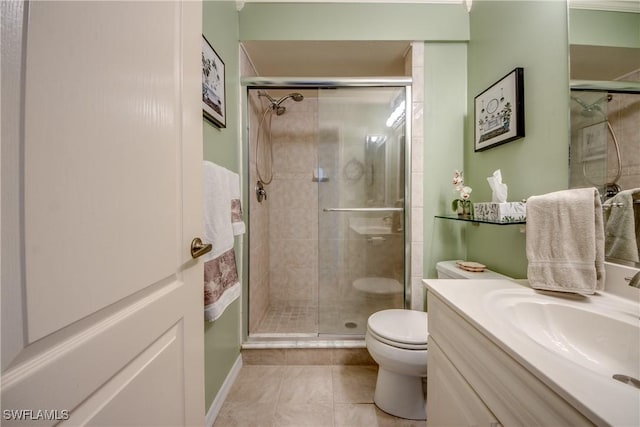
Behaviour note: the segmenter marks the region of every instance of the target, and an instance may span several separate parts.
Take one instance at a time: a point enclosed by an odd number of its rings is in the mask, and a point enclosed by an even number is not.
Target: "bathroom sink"
[[[499,316],[508,328],[521,339],[527,340],[570,362],[610,378],[614,375],[624,375],[640,380],[640,320],[638,311],[631,306],[601,301],[589,296],[565,295],[549,295],[529,289],[504,289],[490,292],[485,296],[484,303],[495,316]]]
[[[392,233],[390,220],[383,217],[376,217],[372,218],[368,217],[351,217],[349,220],[349,225],[352,230],[361,235],[373,235],[390,234]]]

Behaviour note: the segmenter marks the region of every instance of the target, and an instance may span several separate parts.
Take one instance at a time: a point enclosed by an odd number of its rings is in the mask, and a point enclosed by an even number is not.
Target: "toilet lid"
[[[368,329],[374,334],[388,342],[392,342],[394,346],[402,347],[404,344],[411,348],[426,346],[428,337],[428,326],[427,313],[415,310],[397,309],[390,309],[377,312],[371,315],[368,320]]]
[[[397,280],[389,278],[379,277],[365,277],[354,280],[353,287],[358,290],[363,292],[380,295],[402,293],[402,285]]]

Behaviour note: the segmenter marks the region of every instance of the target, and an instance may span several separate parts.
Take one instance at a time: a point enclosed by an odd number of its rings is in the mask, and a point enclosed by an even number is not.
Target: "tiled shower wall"
[[[249,139],[249,151],[254,154],[249,155],[249,192],[247,196],[249,205],[249,258],[251,262],[249,266],[249,292],[251,299],[249,306],[249,327],[252,331],[264,315],[269,305],[269,292],[270,288],[269,267],[270,262],[269,243],[269,203],[268,199],[261,204],[257,202],[254,190],[257,179],[255,164],[256,131],[260,123],[263,107],[256,92],[250,94],[248,101]],[[256,76],[257,74],[246,53],[241,48],[240,52],[241,72],[242,76]],[[265,131],[264,124],[261,133]]]
[[[424,302],[424,287],[422,283],[423,276],[424,240],[424,196],[424,121],[423,117],[424,105],[424,42],[416,41],[411,44],[411,51],[405,58],[405,73],[412,76],[412,102],[410,114],[412,131],[411,146],[411,234],[407,236],[411,243],[411,309],[422,311],[426,309]]]
[[[286,112],[279,116],[272,114],[273,180],[267,189],[269,196],[269,228],[270,232],[269,241],[270,260],[269,267],[271,284],[270,291],[270,304],[296,306],[317,306],[318,284],[317,274],[318,244],[318,202],[317,183],[312,182],[312,172],[317,163],[316,156],[318,140],[317,98],[307,95],[302,102],[295,102],[290,99],[281,104],[286,107]],[[271,91],[272,95],[278,99],[290,92]]]

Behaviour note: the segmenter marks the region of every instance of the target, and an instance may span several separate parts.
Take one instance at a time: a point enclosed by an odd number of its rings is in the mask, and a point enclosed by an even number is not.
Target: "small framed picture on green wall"
[[[523,67],[514,69],[480,94],[475,97],[474,116],[475,120],[474,129],[475,151],[480,151],[521,138],[525,136],[524,115],[524,88]]]
[[[208,41],[203,34],[202,39],[202,99],[203,115],[215,125],[222,128],[226,128],[226,109],[225,86],[225,64]]]

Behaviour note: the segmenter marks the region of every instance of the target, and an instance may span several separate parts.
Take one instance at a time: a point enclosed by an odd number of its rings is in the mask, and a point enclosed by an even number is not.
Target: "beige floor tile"
[[[278,427],[298,427],[305,426],[330,427],[334,427],[333,414],[333,405],[330,403],[279,403],[276,409],[276,413],[274,419],[274,425]]]
[[[270,403],[275,404],[277,400],[286,367],[280,366],[271,366],[247,365],[242,368],[238,377],[231,389],[226,401],[231,402],[256,403]]]
[[[333,366],[332,370],[334,401],[336,403],[373,403],[377,373],[377,366]]]
[[[334,403],[334,419],[336,427],[372,427],[377,426],[377,418],[375,405],[371,404]]]
[[[333,403],[332,366],[286,366],[281,386],[278,403]]]
[[[426,427],[427,425],[426,421],[422,420],[411,420],[399,418],[388,414],[376,407],[375,410],[376,410],[377,426],[380,427]]]
[[[230,402],[226,401],[223,405],[218,416],[215,421],[213,427],[277,427],[274,421],[274,417],[276,412],[276,406],[272,403],[257,403],[249,404],[242,402]]]
[[[267,349],[265,350],[259,349],[242,350],[243,362],[246,365],[282,365],[286,364],[286,356],[285,349]]]

